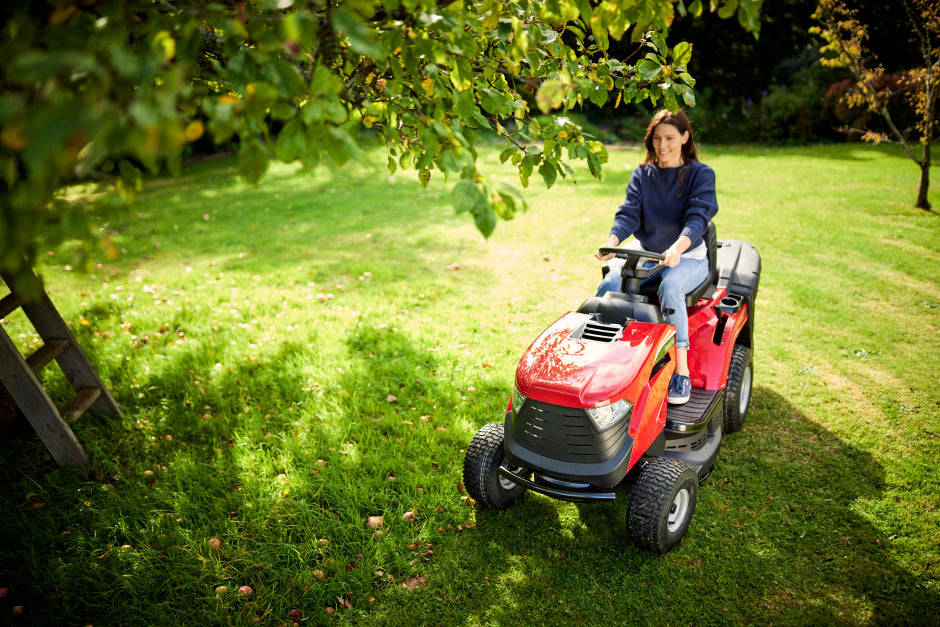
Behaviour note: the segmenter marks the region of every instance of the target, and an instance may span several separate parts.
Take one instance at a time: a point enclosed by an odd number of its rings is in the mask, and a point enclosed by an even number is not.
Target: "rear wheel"
[[[509,508],[527,489],[499,476],[498,468],[506,463],[503,449],[504,435],[504,426],[499,423],[491,423],[482,427],[473,438],[466,450],[463,474],[465,487],[469,495],[478,503],[487,508],[501,510]],[[522,470],[506,466],[514,470]]]
[[[676,546],[686,533],[696,506],[698,489],[698,480],[695,471],[684,463],[668,458],[658,458],[648,463],[640,472],[630,496],[627,521],[627,530],[631,539],[638,547],[661,554],[666,553]]]
[[[728,433],[734,432],[740,429],[745,421],[751,397],[753,377],[752,353],[750,349],[742,345],[737,345],[733,347],[724,399],[724,430]]]

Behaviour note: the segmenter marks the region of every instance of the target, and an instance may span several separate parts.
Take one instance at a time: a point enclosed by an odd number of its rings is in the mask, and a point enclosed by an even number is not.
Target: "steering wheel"
[[[625,260],[622,274],[629,278],[645,279],[655,275],[665,267],[660,264],[647,268],[645,265],[647,261],[661,261],[665,259],[664,255],[659,253],[625,248],[611,247],[602,247],[597,250],[603,254],[613,254],[618,258]]]

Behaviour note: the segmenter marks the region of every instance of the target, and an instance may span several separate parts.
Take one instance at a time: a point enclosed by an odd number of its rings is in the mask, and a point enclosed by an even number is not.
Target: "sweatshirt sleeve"
[[[641,206],[641,184],[639,172],[640,167],[634,169],[628,184],[624,203],[620,205],[615,215],[613,224],[610,233],[616,236],[621,243],[636,232],[640,224]]]
[[[681,234],[687,236],[692,241],[693,245],[702,238],[708,223],[716,214],[718,210],[716,191],[715,172],[710,166],[698,162],[699,166],[692,173],[692,179],[689,183],[690,187],[689,198],[685,214],[685,222]]]

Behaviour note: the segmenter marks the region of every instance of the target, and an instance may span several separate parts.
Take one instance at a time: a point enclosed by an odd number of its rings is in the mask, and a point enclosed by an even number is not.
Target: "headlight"
[[[513,415],[518,414],[522,407],[522,406],[526,399],[519,391],[518,389],[514,387],[512,397],[512,403]]]
[[[633,404],[625,399],[621,399],[611,404],[593,408],[587,408],[586,411],[596,427],[599,431],[603,431],[614,425],[630,414]]]

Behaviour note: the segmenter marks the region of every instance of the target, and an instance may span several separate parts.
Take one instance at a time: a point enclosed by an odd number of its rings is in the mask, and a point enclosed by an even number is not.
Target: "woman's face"
[[[677,127],[667,123],[661,123],[654,128],[652,139],[653,147],[656,153],[660,167],[676,167],[682,165],[683,161],[682,152],[682,146],[689,141],[690,135],[688,131],[681,133]]]

